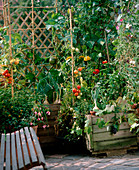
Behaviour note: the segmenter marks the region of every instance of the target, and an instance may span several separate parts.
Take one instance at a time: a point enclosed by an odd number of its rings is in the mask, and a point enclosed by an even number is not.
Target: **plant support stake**
[[[72,64],[72,90],[74,87],[74,63],[73,50],[73,42],[72,29],[72,13],[70,8],[70,28],[71,42],[71,50]],[[73,99],[73,104],[74,102],[74,97]]]
[[[107,54],[108,62],[110,62],[109,55],[108,47],[107,40],[106,31],[104,30],[105,39],[106,45]]]
[[[12,44],[11,31],[11,24],[10,11],[10,4],[9,0],[8,1],[8,18],[9,32],[9,38],[10,52],[10,61],[12,58]],[[11,89],[12,97],[14,97],[14,87],[13,74],[13,66],[11,66],[11,70],[12,84]]]

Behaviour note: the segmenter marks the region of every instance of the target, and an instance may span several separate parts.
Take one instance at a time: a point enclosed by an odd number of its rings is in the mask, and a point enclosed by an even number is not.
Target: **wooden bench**
[[[2,134],[1,137],[0,157],[0,170],[6,169],[7,170],[14,169],[12,170],[23,169],[27,169],[25,170],[32,168],[32,167],[42,165],[45,170],[47,169],[44,157],[36,134],[32,128],[25,127],[23,130],[23,128],[18,131],[12,133]]]

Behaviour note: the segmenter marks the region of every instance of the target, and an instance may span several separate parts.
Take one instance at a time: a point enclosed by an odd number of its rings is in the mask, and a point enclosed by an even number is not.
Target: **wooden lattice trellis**
[[[3,25],[3,14],[1,10],[0,12],[0,27],[4,26]]]
[[[28,61],[28,65],[24,67],[24,72],[33,73],[35,77],[36,80],[38,80],[38,76],[44,71],[48,71],[48,68],[46,63],[39,63],[39,65],[35,64],[35,55],[39,55],[42,58],[49,57],[55,53],[54,46],[53,48],[52,41],[52,31],[46,29],[46,25],[45,23],[49,18],[49,12],[50,14],[53,10],[53,13],[57,13],[58,9],[57,4],[58,0],[55,1],[55,6],[51,6],[39,7],[34,5],[34,0],[29,0],[31,4],[31,6],[16,6],[16,1],[4,0],[3,6],[4,26],[8,26],[9,43],[10,47],[10,59],[12,59],[12,34],[14,33],[18,33],[21,35],[23,43],[27,44],[29,46],[26,50],[26,52],[30,50],[32,54],[32,58],[28,57],[28,55],[24,54],[24,59]],[[71,45],[72,67],[72,89],[74,86],[74,60],[72,48],[73,47],[72,28],[72,13],[70,8],[70,23],[71,41]],[[11,68],[12,86],[12,97],[14,94],[14,86],[13,75],[13,71]],[[16,78],[16,81],[20,81],[24,77],[23,74],[19,74]],[[34,83],[30,83],[30,81],[26,82],[29,83],[29,87],[30,87],[35,84]],[[59,42],[57,38],[55,41]],[[24,63],[24,60],[20,62]],[[11,3],[14,2],[13,4]]]
[[[34,0],[31,0],[31,6],[16,6],[16,5],[15,1],[13,4],[8,0],[4,0],[3,5],[4,26],[9,26],[9,37],[14,33],[18,33],[21,35],[23,43],[27,44],[28,46],[27,50],[30,50],[32,53],[32,58],[29,58],[25,53],[25,59],[28,60],[28,66],[25,67],[23,71],[34,72],[36,78],[36,80],[39,75],[44,69],[47,70],[47,69],[46,65],[42,63],[42,66],[41,64],[37,65],[33,64],[35,60],[35,55],[39,55],[41,58],[45,58],[46,56],[50,56],[54,54],[54,48],[52,47],[51,38],[51,31],[46,30],[46,26],[45,22],[50,18],[48,16],[50,12],[54,11],[56,14],[58,10],[57,7],[57,0],[55,6],[38,7],[34,5]],[[22,75],[18,75],[18,80],[22,79]],[[34,68],[32,70],[32,64]],[[12,50],[11,52],[11,57],[12,55]],[[32,85],[31,83],[30,86]]]
[[[1,0],[0,1],[0,27],[4,26],[3,25],[3,6],[2,8],[3,5]]]

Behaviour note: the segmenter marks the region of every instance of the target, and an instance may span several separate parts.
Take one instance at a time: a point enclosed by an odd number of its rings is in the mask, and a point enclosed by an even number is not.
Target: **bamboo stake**
[[[7,11],[6,6],[4,6],[4,26],[8,26],[8,22]],[[4,0],[4,4],[6,4],[6,0]]]
[[[10,4],[9,0],[8,1],[8,18],[9,24],[8,22],[9,28],[9,38],[10,52],[10,59],[12,59],[12,47],[11,34],[11,24],[10,11]],[[12,84],[12,97],[14,97],[14,87],[13,74],[13,68],[11,65],[11,70]]]
[[[3,12],[4,24],[4,28],[6,26],[5,23],[6,25],[5,16],[5,0],[4,0],[3,5]]]
[[[71,50],[72,64],[72,90],[74,87],[74,83],[75,85],[74,78],[74,62],[73,49],[73,42],[72,29],[72,13],[70,8],[70,28],[71,42]],[[74,103],[74,97],[73,99],[73,105]]]
[[[56,13],[58,13],[57,1],[59,0],[56,0]]]
[[[110,62],[109,53],[107,40],[106,31],[104,30],[105,39],[106,45],[107,54],[108,62]]]
[[[35,45],[34,36],[34,0],[32,0],[32,38],[33,52],[33,63],[34,67],[33,70],[35,73],[35,63],[34,65],[35,61],[34,50]]]

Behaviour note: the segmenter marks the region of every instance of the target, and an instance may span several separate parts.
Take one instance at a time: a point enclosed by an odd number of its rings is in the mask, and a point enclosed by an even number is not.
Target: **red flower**
[[[1,74],[4,75],[8,73],[8,70],[6,70]]]
[[[108,62],[106,60],[102,62],[102,64],[106,64]]]
[[[95,69],[95,71],[93,71],[94,74],[98,74],[99,73],[99,69]]]

